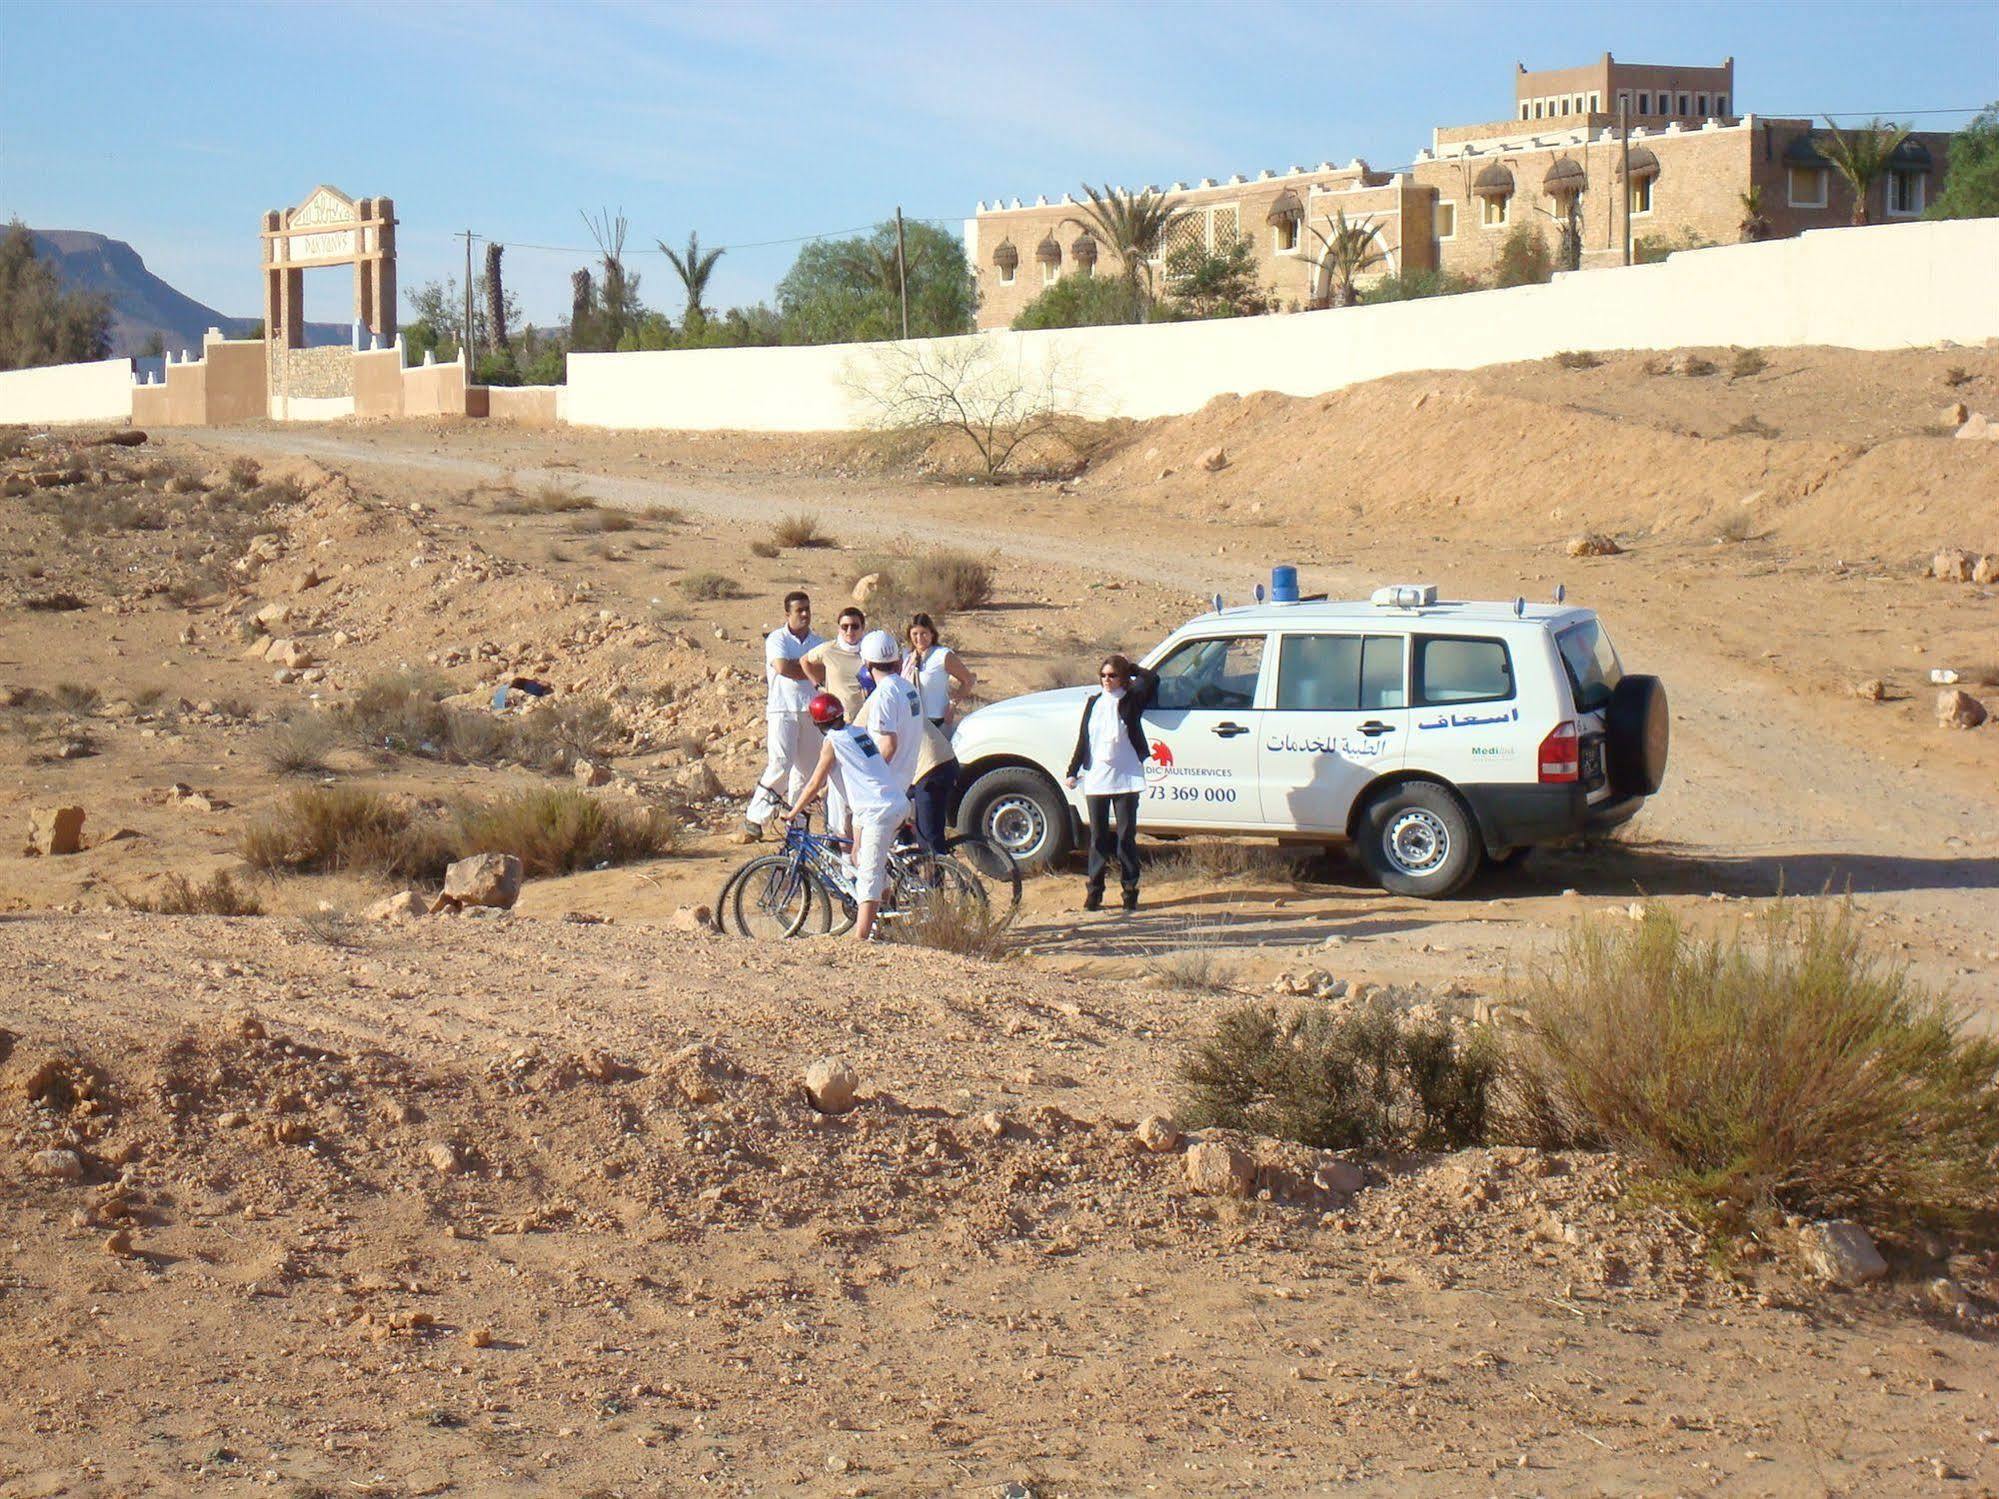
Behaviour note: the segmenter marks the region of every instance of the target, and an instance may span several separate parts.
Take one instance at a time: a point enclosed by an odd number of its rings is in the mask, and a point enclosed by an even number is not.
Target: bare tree
[[[869,414],[869,424],[877,430],[922,434],[962,434],[976,448],[988,478],[1003,473],[1025,444],[1045,436],[1059,435],[1081,406],[1082,393],[1070,378],[1059,352],[1051,351],[1035,368],[1004,352],[991,337],[976,336],[881,344],[844,372],[843,384]]]
[[[598,310],[603,323],[603,338],[606,348],[615,350],[626,332],[637,323],[642,312],[639,300],[639,277],[627,270],[622,257],[629,225],[622,211],[614,217],[604,208],[595,220],[586,211],[582,216],[600,251],[603,275],[598,295]]]

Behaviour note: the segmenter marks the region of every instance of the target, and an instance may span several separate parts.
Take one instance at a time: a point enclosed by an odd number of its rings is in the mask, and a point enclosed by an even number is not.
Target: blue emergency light
[[[1279,564],[1272,567],[1270,591],[1270,601],[1276,604],[1295,603],[1299,601],[1298,571],[1295,565]]]

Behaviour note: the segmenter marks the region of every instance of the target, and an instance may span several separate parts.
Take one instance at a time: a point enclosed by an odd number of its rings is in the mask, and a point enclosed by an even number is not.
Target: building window
[[[1788,170],[1788,205],[1795,208],[1825,208],[1828,204],[1828,169],[1822,167],[1794,166]]]
[[[1060,274],[1059,264],[1043,261],[1041,265],[1044,286],[1052,286],[1058,281]]]
[[[1635,217],[1649,215],[1653,208],[1653,190],[1655,177],[1648,175],[1631,180],[1629,198],[1631,215]]]
[[[1537,119],[1542,117],[1543,106],[1541,101],[1537,100],[1533,102],[1533,117]]]
[[[1274,254],[1294,254],[1298,252],[1300,235],[1300,215],[1293,214],[1282,217],[1272,227]]]
[[[1601,112],[1601,95],[1595,91],[1588,96],[1588,113],[1595,114]]]
[[[1728,97],[1724,95],[1716,95],[1714,101],[1714,112],[1717,117],[1726,117],[1728,113]]]
[[[1638,92],[1637,97],[1636,113],[1642,116],[1650,113],[1650,95],[1646,92]]]
[[[1523,121],[1530,119],[1530,105],[1524,101],[1519,105],[1519,118]]]
[[[1690,100],[1687,94],[1678,94],[1678,106],[1677,113],[1683,117],[1690,113]]]
[[[1704,118],[1708,115],[1708,96],[1704,93],[1696,94],[1697,113]]]
[[[1439,199],[1435,206],[1434,219],[1434,236],[1440,241],[1454,240],[1456,233],[1456,203]]]
[[[1507,224],[1509,219],[1510,195],[1491,194],[1481,196],[1482,212],[1481,222],[1484,227],[1501,227]]]
[[[1889,215],[1900,217],[1918,217],[1924,211],[1926,196],[1926,179],[1923,173],[1912,171],[1894,171],[1889,174],[1887,210]]]

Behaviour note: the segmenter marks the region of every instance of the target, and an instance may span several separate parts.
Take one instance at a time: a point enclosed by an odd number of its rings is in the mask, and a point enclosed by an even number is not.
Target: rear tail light
[[[1576,721],[1564,721],[1556,726],[1541,742],[1537,755],[1540,782],[1544,784],[1574,783],[1580,779],[1580,731]]]

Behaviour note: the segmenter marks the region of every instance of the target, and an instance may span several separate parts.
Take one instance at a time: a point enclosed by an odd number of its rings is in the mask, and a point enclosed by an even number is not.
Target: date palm
[[[1843,131],[1827,116],[1831,136],[1824,148],[1824,156],[1850,185],[1854,193],[1853,225],[1865,225],[1870,222],[1869,199],[1873,184],[1887,172],[1893,155],[1911,133],[1910,127],[1876,119],[1853,131]]]
[[[1171,231],[1190,215],[1175,199],[1148,189],[1136,194],[1106,186],[1100,190],[1085,183],[1082,188],[1089,204],[1079,206],[1080,214],[1067,217],[1063,222],[1088,232],[1119,258],[1120,271],[1142,306],[1149,311],[1154,296],[1152,263],[1163,255],[1164,243]]]
[[[1306,226],[1323,248],[1320,263],[1327,291],[1328,305],[1337,308],[1353,306],[1356,300],[1355,282],[1361,274],[1386,261],[1386,253],[1379,245],[1377,227],[1371,217],[1349,223],[1341,210],[1326,221],[1330,234],[1312,226]]]
[[[685,320],[705,318],[704,295],[716,263],[726,252],[722,247],[703,251],[700,245],[697,232],[690,232],[684,252],[677,251],[661,241],[656,243],[682,282],[686,295]]]
[[[1763,210],[1764,192],[1762,185],[1753,185],[1739,195],[1739,203],[1742,215],[1738,226],[1743,242],[1759,242],[1770,238],[1773,226]]]

